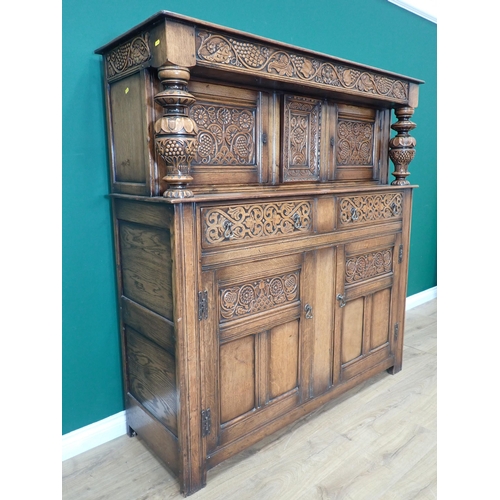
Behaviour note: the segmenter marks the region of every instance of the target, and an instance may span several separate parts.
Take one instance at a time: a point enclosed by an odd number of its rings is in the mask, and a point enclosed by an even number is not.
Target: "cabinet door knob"
[[[337,300],[339,300],[339,305],[341,308],[345,307],[346,304],[344,295],[338,294],[337,296]]]
[[[312,306],[310,304],[306,304],[305,307],[306,316],[305,314],[306,319],[312,319],[313,317],[312,310]]]

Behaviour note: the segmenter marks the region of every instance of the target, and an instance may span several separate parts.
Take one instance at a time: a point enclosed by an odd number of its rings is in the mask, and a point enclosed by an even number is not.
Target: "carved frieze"
[[[255,145],[255,117],[256,109],[232,106],[198,103],[190,108],[189,115],[198,126],[198,148],[193,164],[204,165],[255,165],[256,150]]]
[[[196,34],[197,60],[215,65],[258,74],[276,75],[285,80],[306,83],[315,86],[344,89],[357,93],[388,97],[403,102],[408,101],[409,91],[409,82],[402,80],[380,75],[373,71],[358,68],[345,64],[331,62],[319,57],[306,56],[290,49],[283,49],[215,32],[197,28]]]
[[[319,166],[320,147],[321,101],[314,99],[296,96],[285,96],[284,112],[283,141],[283,181],[319,180],[320,164]]]
[[[260,203],[211,208],[202,210],[202,215],[204,227],[204,246],[225,242],[251,240],[262,238],[275,237],[310,231],[312,226],[311,202],[307,201],[294,201],[292,202]]]
[[[299,299],[299,271],[293,272],[256,280],[249,281],[230,287],[224,287],[219,289],[221,321],[225,321],[272,309]]]
[[[129,71],[145,63],[151,58],[151,54],[149,46],[149,33],[145,33],[139,36],[109,52],[106,56],[106,69],[107,77],[111,78]]]
[[[349,257],[346,261],[345,266],[345,280],[346,284],[351,284],[388,273],[392,271],[392,248],[382,250]]]
[[[373,123],[353,120],[339,120],[337,130],[337,165],[348,165],[371,166],[373,163],[373,137],[374,127]]]
[[[372,195],[343,197],[340,201],[340,224],[345,224],[358,223],[390,219],[401,216],[403,207],[402,204],[403,198],[401,193],[387,193]]]

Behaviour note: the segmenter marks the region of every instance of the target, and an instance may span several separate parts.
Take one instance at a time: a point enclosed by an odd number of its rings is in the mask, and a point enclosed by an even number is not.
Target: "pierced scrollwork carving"
[[[403,198],[401,193],[394,193],[360,196],[343,197],[340,201],[340,224],[360,223],[394,218],[402,216],[403,204]]]
[[[145,33],[120,46],[110,52],[106,56],[106,69],[107,77],[111,78],[117,75],[122,74],[149,61],[151,54],[149,46],[149,33]]]
[[[193,119],[198,128],[198,149],[193,163],[201,165],[255,165],[255,118],[256,108],[253,109],[223,105],[210,105],[199,103],[190,108],[189,116]]]
[[[222,321],[225,321],[260,312],[269,310],[282,305],[293,302],[299,298],[299,271],[266,278],[243,283],[235,286],[220,288],[219,293],[221,306],[220,313]]]
[[[319,86],[337,87],[363,94],[371,94],[388,97],[406,103],[409,93],[409,82],[380,75],[371,71],[330,62],[317,57],[308,57],[296,52],[275,48],[271,46],[226,36],[213,31],[197,30],[197,59],[213,64],[233,67],[239,70],[276,75],[291,81],[300,81]]]
[[[295,201],[292,202],[252,204],[213,208],[203,210],[204,231],[205,239],[204,244],[210,245],[230,241],[240,241],[281,236],[310,231],[312,226],[311,202],[305,201]]]
[[[388,273],[392,271],[393,252],[392,247],[384,250],[350,257],[346,260],[345,267],[345,280],[346,284],[349,284],[361,281]]]
[[[337,146],[337,165],[364,165],[369,166],[373,164],[372,156],[373,154],[373,136],[374,128],[373,123],[350,120],[339,120],[337,133],[338,137]]]

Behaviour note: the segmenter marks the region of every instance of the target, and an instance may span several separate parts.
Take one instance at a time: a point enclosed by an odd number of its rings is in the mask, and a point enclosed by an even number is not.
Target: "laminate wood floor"
[[[435,499],[437,493],[437,299],[407,311],[402,372],[393,376],[384,372],[325,406],[221,464],[208,472],[207,486],[192,496],[193,500],[217,499],[232,500],[379,500]],[[177,480],[147,450],[139,439],[123,436],[63,462],[63,500],[146,500],[181,499]]]

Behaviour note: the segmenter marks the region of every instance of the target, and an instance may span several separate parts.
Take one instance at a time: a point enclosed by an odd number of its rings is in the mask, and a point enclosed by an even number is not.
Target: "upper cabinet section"
[[[213,191],[234,191],[253,186],[294,189],[298,185],[333,187],[345,184],[408,184],[408,165],[414,154],[415,140],[408,134],[415,126],[410,119],[418,102],[418,80],[295,47],[167,12],[161,12],[96,51],[103,56],[108,119],[109,149],[112,192],[181,199]],[[398,134],[391,140],[391,116],[393,108],[398,120],[392,127]],[[394,162],[394,179],[390,178],[389,157]]]

